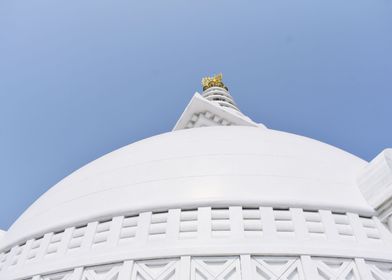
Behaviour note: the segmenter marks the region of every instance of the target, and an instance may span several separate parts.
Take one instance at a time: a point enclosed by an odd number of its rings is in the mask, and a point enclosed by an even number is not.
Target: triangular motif
[[[301,264],[298,258],[292,257],[252,257],[252,264],[253,270],[255,274],[256,279],[265,280],[304,280],[304,275],[302,269]]]
[[[82,280],[117,280],[120,271],[121,265],[116,264],[118,265],[110,265],[95,267],[86,268],[84,272],[83,273]]]
[[[260,280],[274,280],[279,279],[273,273],[265,269],[261,266],[257,265],[255,267],[255,279]]]
[[[356,267],[355,263],[353,261],[349,263],[347,267],[343,270],[341,274],[339,275],[338,280],[359,280],[360,278],[359,274]]]
[[[206,258],[196,258],[192,259],[191,266],[191,280],[235,280],[240,279],[240,265],[238,257],[210,257]]]
[[[317,270],[321,279],[330,280],[355,280],[360,279],[357,269],[353,260],[341,259],[334,259],[314,258],[315,263],[317,267]]]
[[[392,280],[392,265],[391,263],[367,262],[368,265],[375,280]]]
[[[279,280],[305,280],[305,277],[303,272],[301,263],[299,259],[298,259],[294,262],[293,262],[291,266],[280,276]]]
[[[132,275],[131,280],[171,280],[177,279],[178,271],[179,267],[179,259],[163,259],[161,260],[157,260],[143,261],[135,262],[133,272],[132,270]]]
[[[278,257],[255,257],[253,258],[260,266],[269,271],[275,276],[280,276],[290,267],[291,267],[296,260],[296,258]]]

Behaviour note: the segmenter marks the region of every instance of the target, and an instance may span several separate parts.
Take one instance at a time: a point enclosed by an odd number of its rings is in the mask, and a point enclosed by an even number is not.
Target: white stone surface
[[[209,126],[225,126],[229,125],[242,126],[252,126],[256,127],[265,128],[264,124],[258,124],[252,121],[249,117],[245,116],[238,111],[228,107],[222,107],[219,103],[205,99],[199,93],[195,93],[193,97],[182,114],[180,118],[173,129],[173,131],[177,130]]]
[[[379,218],[383,221],[387,221],[388,217],[392,215],[392,149],[386,149],[376,157],[359,173],[358,180],[358,185],[361,191],[371,206],[377,210]]]
[[[0,231],[0,280],[7,280],[200,280],[266,280],[383,280],[392,279],[392,235],[379,218],[389,221],[392,229],[392,217],[377,217],[388,212],[391,193],[391,150],[387,150],[370,163],[329,145],[302,136],[271,130],[242,114],[227,91],[220,88],[210,88],[201,95],[196,93],[182,115],[172,132],[149,138],[127,146],[106,155],[81,168],[58,183],[40,198],[5,232]]]
[[[282,257],[270,256],[233,255],[231,256],[218,256],[214,257],[204,256],[193,257],[189,256],[183,256],[176,258],[168,258],[148,260],[127,260],[122,262],[86,267],[80,267],[62,272],[55,272],[41,275],[37,275],[29,280],[148,280],[306,280],[389,280],[392,276],[392,264],[383,262],[374,262],[361,259],[347,259],[325,258],[306,256],[286,256]]]
[[[339,149],[308,138],[272,130],[251,127],[233,126],[231,127],[213,127],[176,131],[160,135],[135,143],[113,152],[89,164],[67,177],[38,199],[10,228],[1,243],[2,248],[10,244],[41,233],[64,228],[66,226],[119,213],[139,212],[144,210],[207,205],[271,205],[275,207],[301,207],[315,209],[333,209],[337,211],[349,211],[370,216],[374,211],[363,198],[355,183],[356,174],[363,168],[366,162]]]

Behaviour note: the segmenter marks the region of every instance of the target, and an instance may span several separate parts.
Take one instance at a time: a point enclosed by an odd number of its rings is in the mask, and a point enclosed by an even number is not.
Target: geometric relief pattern
[[[367,261],[363,259],[354,259],[323,257],[295,256],[245,256],[218,256],[194,257],[186,256],[175,258],[168,258],[144,260],[129,260],[122,263],[109,264],[96,266],[81,267],[71,270],[50,274],[37,275],[32,278],[21,278],[25,280],[392,280],[392,262],[383,262]],[[8,280],[16,278],[5,278]],[[1,280],[5,279],[0,276]]]
[[[68,272],[63,272],[49,275],[41,276],[41,279],[44,280],[74,280],[72,279],[73,273],[73,271],[66,271]]]
[[[120,270],[122,265],[120,264],[109,264],[111,265],[107,265],[91,267],[85,269],[82,276],[82,280],[117,280],[119,275]]]
[[[191,118],[187,124],[186,124],[185,128],[201,127],[208,126],[227,126],[232,124],[228,121],[208,111],[204,111],[206,112],[200,112],[193,114]]]
[[[240,264],[239,257],[197,257],[191,259],[191,280],[240,280],[241,278]]]
[[[301,263],[299,258],[293,257],[252,257],[251,265],[254,277],[255,280],[304,280],[305,278],[302,269]]]
[[[390,263],[376,262],[372,262],[368,261],[367,264],[370,269],[371,275],[373,276],[374,280],[392,280],[392,264]]]
[[[131,246],[138,246],[136,240],[142,240],[147,247],[155,246],[157,241],[165,242],[170,236],[177,237],[169,242],[184,242],[184,240],[195,239],[199,236],[208,236],[209,241],[213,242],[217,239],[229,238],[238,231],[244,232],[243,239],[268,243],[265,232],[274,232],[276,238],[288,240],[294,244],[299,244],[305,239],[311,238],[317,241],[329,242],[334,248],[339,247],[338,241],[343,245],[347,242],[363,242],[357,244],[365,250],[374,250],[373,244],[386,245],[385,249],[392,250],[392,246],[389,240],[387,229],[374,217],[363,217],[353,213],[335,213],[326,210],[320,211],[295,208],[278,209],[271,207],[246,207],[226,205],[222,208],[203,208],[202,213],[200,208],[183,208],[167,209],[163,212],[145,212],[130,216],[115,216],[108,220],[94,220],[77,227],[67,227],[58,232],[52,232],[52,236],[44,242],[44,232],[40,237],[22,241],[12,248],[0,253],[0,280],[4,272],[15,271],[16,265],[20,271],[24,265],[36,264],[40,263],[45,266],[58,261],[65,257],[71,257],[79,251],[84,254],[93,254],[102,250],[107,245],[107,250],[116,250],[127,243]],[[335,226],[331,235],[337,237],[337,240],[330,240],[325,229],[329,226],[324,222],[332,220]],[[293,225],[298,219],[305,220],[306,234]],[[201,213],[211,218],[206,227],[199,227]],[[262,218],[261,212],[272,213],[272,221]],[[209,121],[223,121],[205,113]],[[144,215],[150,215],[151,219],[143,220],[139,218]],[[171,236],[165,233],[171,228]],[[82,245],[89,251],[81,250]],[[359,236],[357,232],[366,232]],[[146,228],[150,229],[145,231],[140,229]],[[85,236],[92,234],[92,238]],[[242,222],[236,222],[237,218]],[[115,221],[120,221],[118,225]],[[93,229],[93,233],[88,232]]]
[[[134,280],[179,280],[179,266],[180,264],[179,259],[158,259],[156,260],[140,261],[136,261],[133,268],[132,273],[131,279]]]
[[[354,260],[349,259],[331,258],[312,258],[316,266],[319,276],[324,280],[359,280],[361,279],[355,264]]]

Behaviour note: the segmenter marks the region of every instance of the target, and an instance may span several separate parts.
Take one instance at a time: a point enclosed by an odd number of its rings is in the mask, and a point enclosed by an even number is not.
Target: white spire
[[[202,96],[208,100],[214,102],[218,103],[221,106],[226,108],[230,108],[240,112],[240,111],[237,106],[232,97],[229,93],[227,89],[220,87],[215,86],[207,89],[203,91]]]
[[[251,126],[265,128],[264,124],[257,124],[240,111],[222,80],[222,73],[211,77],[206,77],[202,79],[203,90],[202,94],[196,93],[193,97],[173,129],[174,130],[186,129],[207,126]]]

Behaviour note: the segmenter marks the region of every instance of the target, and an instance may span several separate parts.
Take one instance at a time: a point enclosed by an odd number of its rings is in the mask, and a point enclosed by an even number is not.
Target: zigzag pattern
[[[314,258],[314,259],[318,272],[322,280],[360,280],[360,277],[354,261],[345,259],[338,259]]]
[[[110,265],[93,267],[85,269],[85,270],[82,276],[82,280],[117,280],[121,267],[122,266],[118,264],[116,265]]]
[[[183,257],[148,260],[127,261],[120,263],[80,268],[57,273],[32,277],[25,280],[392,280],[392,263],[347,259],[342,258],[304,257],[251,256],[240,256]]]
[[[163,259],[161,260],[141,261],[135,262],[131,278],[133,280],[179,280],[179,259]]]
[[[252,257],[252,266],[255,277],[254,279],[263,280],[305,280],[301,265],[299,258],[281,257]]]
[[[194,258],[191,263],[191,280],[241,280],[239,257],[207,257],[205,258]]]

